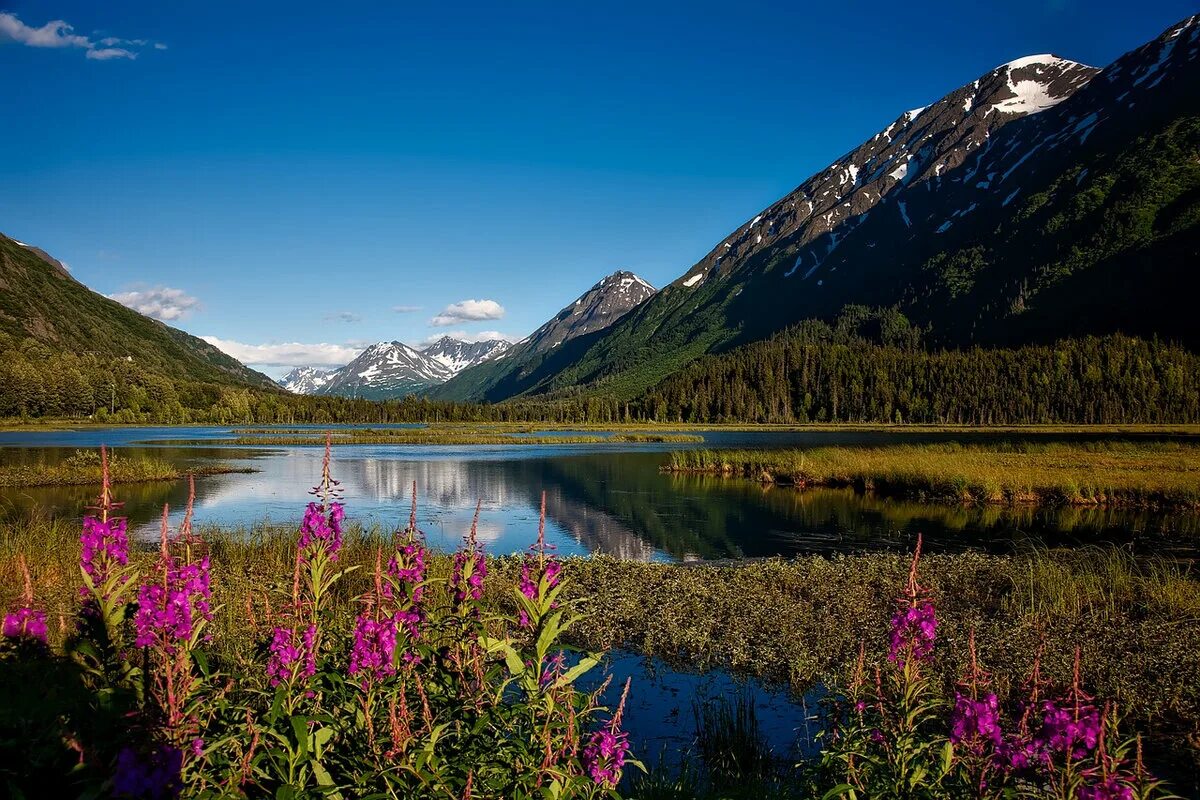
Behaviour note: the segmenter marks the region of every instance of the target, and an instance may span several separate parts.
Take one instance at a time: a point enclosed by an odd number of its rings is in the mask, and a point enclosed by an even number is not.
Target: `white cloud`
[[[94,48],[87,51],[86,58],[93,60],[108,60],[120,58],[126,58],[132,60],[137,58],[137,54],[123,48]]]
[[[358,355],[361,349],[335,343],[283,343],[249,344],[207,335],[200,338],[245,364],[288,367],[301,366],[340,366],[349,362]]]
[[[360,314],[350,311],[341,311],[324,314],[323,319],[329,321],[336,321],[348,323],[354,323],[361,322],[363,318]]]
[[[470,333],[464,330],[455,330],[453,331],[442,331],[431,335],[422,342],[422,346],[430,345],[444,337],[448,337],[471,343],[495,340],[499,339],[511,342],[517,341],[519,337],[493,330]]]
[[[201,306],[199,300],[180,289],[160,286],[141,289],[133,289],[106,296],[146,316],[165,321],[172,321],[182,319]]]
[[[106,37],[94,42],[90,37],[76,34],[72,25],[63,20],[52,20],[39,27],[27,25],[11,12],[0,12],[0,40],[7,39],[30,47],[47,48],[74,48],[86,51],[86,58],[91,60],[136,59],[137,53],[134,48],[145,47],[149,41],[142,39],[124,39],[117,37]],[[166,49],[166,45],[154,44],[155,49]]]
[[[481,300],[473,299],[468,299],[449,305],[437,315],[431,319],[429,324],[438,327],[460,324],[465,322],[502,319],[506,310],[496,301],[488,299]]]
[[[392,308],[393,312],[402,314],[407,313],[413,313],[422,310],[422,306],[410,305],[397,305]]]

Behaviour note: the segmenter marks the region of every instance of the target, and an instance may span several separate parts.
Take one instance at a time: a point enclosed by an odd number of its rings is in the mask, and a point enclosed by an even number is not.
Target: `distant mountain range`
[[[504,376],[509,359],[517,371],[531,359],[552,350],[567,341],[605,329],[655,292],[652,286],[631,272],[618,271],[602,280],[515,346],[504,340],[469,342],[446,336],[419,350],[397,341],[372,344],[346,366],[332,371],[300,366],[278,381],[287,390],[302,394],[335,395],[373,399],[391,399],[413,394],[437,394],[440,388],[461,373],[475,367],[487,367],[490,375]]]
[[[286,389],[298,394],[332,395],[370,399],[391,399],[424,392],[446,381],[464,369],[502,355],[510,346],[509,342],[497,339],[471,343],[446,336],[419,351],[399,341],[373,343],[344,367],[328,370],[311,367],[298,367],[278,381]]]
[[[932,346],[1013,345],[1119,331],[1200,345],[1200,327],[1194,323],[1200,239],[1200,17],[1190,17],[1101,70],[1048,54],[1021,58],[991,70],[925,107],[904,112],[885,128],[718,241],[709,253],[672,283],[608,327],[529,356],[470,368],[434,391],[436,396],[491,401],[567,390],[634,398],[700,356],[755,342],[806,319],[832,321],[850,307],[894,308],[924,330],[924,341]]]

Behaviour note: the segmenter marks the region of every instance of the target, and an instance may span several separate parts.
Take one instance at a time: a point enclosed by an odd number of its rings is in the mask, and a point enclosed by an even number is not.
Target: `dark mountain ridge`
[[[1050,55],[1023,58],[997,68],[924,108],[904,113],[892,124],[735,230],[681,277],[599,335],[578,340],[570,355],[536,363],[477,395],[492,400],[582,387],[589,392],[633,398],[699,356],[764,338],[804,319],[833,319],[849,305],[895,308],[924,329],[927,345],[940,347],[1032,343],[1085,333],[1157,335],[1200,346],[1200,332],[1183,303],[1195,291],[1200,183],[1200,59],[1200,26],[1192,16],[1100,71]]]

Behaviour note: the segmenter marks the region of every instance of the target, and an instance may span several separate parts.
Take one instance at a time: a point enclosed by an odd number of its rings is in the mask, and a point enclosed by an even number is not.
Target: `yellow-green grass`
[[[100,485],[102,479],[99,452],[82,450],[58,463],[34,462],[36,463],[0,465],[0,488],[84,485]],[[178,480],[189,474],[206,475],[253,472],[250,468],[228,466],[219,464],[203,465],[184,470],[164,460],[145,456],[129,457],[114,454],[109,458],[110,478],[114,484]]]
[[[694,443],[703,441],[703,437],[695,435],[664,433],[615,433],[609,436],[591,435],[522,435],[524,431],[477,429],[445,429],[439,428],[341,429],[332,431],[330,439],[334,445],[355,444],[438,445],[446,444],[467,445],[531,445],[564,444],[642,443]],[[305,445],[324,444],[325,434],[315,431],[241,435],[231,440],[234,444],[246,446],[263,445]]]
[[[932,444],[873,447],[827,447],[768,451],[738,450],[695,450],[672,453],[664,469],[671,472],[717,474],[798,486],[852,486],[860,490],[954,502],[1025,504],[1117,505],[1136,507],[1200,508],[1200,446],[1188,443],[1139,443],[1109,441],[1090,443],[1016,443],[989,445]]]

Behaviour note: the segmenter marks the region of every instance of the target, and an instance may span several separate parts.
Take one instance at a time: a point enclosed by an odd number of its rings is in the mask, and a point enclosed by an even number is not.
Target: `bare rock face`
[[[622,270],[605,277],[516,346],[523,352],[542,352],[552,349],[573,338],[604,329],[612,324],[655,293],[654,287],[633,273]]]

